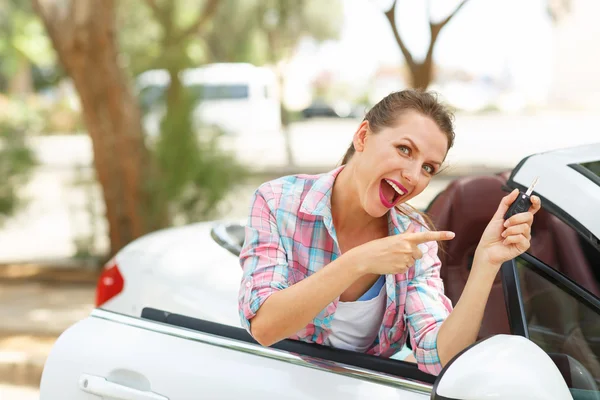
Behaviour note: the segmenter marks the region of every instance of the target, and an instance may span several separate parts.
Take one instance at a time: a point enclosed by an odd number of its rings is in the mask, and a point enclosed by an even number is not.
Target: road
[[[39,390],[34,388],[20,387],[22,386],[4,385],[0,384],[0,400],[39,400]]]
[[[22,400],[39,399],[38,387],[44,363],[57,337],[67,328],[76,322],[88,316],[94,306],[95,285],[91,284],[75,283],[47,283],[0,280],[0,318],[3,322],[0,328],[0,400]]]

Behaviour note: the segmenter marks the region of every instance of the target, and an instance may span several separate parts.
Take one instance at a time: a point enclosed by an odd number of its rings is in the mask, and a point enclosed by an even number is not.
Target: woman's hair
[[[453,146],[455,137],[453,122],[454,116],[450,110],[438,100],[437,95],[431,92],[415,89],[408,89],[389,94],[371,108],[363,119],[369,122],[369,128],[374,134],[378,133],[384,128],[390,128],[395,126],[398,122],[401,116],[407,111],[415,111],[435,122],[439,129],[446,135],[448,142],[447,151]],[[429,229],[436,230],[432,222],[430,217],[405,203],[403,207],[397,207],[399,211],[408,216],[412,220],[421,224],[421,222],[414,219],[411,214],[416,213],[422,216],[428,226]],[[347,164],[351,159],[355,152],[354,144],[351,143],[345,154],[341,164]]]
[[[378,133],[384,128],[390,128],[395,126],[398,122],[400,117],[407,111],[416,111],[422,115],[431,118],[442,132],[446,135],[448,142],[448,150],[453,146],[455,136],[453,124],[454,117],[452,113],[448,108],[438,101],[437,96],[431,92],[424,91],[416,89],[408,89],[402,91],[394,92],[386,96],[369,110],[363,120],[369,121],[369,129],[374,133]],[[345,154],[341,164],[347,164],[355,153],[355,149],[353,143],[351,143]]]

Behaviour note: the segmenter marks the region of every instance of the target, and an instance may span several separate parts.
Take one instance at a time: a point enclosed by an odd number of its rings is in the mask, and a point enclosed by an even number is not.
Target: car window
[[[543,208],[536,214],[531,233],[532,237],[529,253],[549,266],[565,275],[600,298],[600,251],[574,229],[549,211]]]
[[[590,162],[579,164],[597,176],[600,177],[600,161],[592,161],[594,162]]]
[[[575,292],[567,285],[543,273],[534,263],[523,258],[517,258],[516,263],[518,274],[518,283],[521,293],[523,310],[530,339],[548,353],[556,363],[573,393],[574,399],[595,398],[599,395],[600,377],[600,310],[589,299],[594,297],[586,293],[587,300]],[[588,397],[593,393],[595,397]]]
[[[249,86],[245,84],[203,84],[201,85],[190,85],[190,88],[193,94],[204,100],[220,100],[243,99],[248,99],[249,95]]]

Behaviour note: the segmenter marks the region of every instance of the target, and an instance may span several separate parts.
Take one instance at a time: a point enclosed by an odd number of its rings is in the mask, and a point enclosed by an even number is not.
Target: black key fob
[[[505,220],[511,217],[516,214],[528,211],[532,204],[530,198],[531,195],[536,184],[537,184],[538,178],[535,178],[531,185],[529,187],[525,193],[520,191],[517,198],[511,205],[505,214],[504,217]]]

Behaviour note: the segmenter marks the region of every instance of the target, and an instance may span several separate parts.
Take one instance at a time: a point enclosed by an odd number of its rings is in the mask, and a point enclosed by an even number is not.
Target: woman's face
[[[447,154],[448,139],[433,120],[415,111],[407,111],[400,117],[395,127],[385,128],[374,135],[368,127],[368,123],[363,122],[352,139],[356,150],[354,157],[355,182],[362,207],[371,217],[380,217],[397,204],[405,202],[421,193],[438,171]]]

